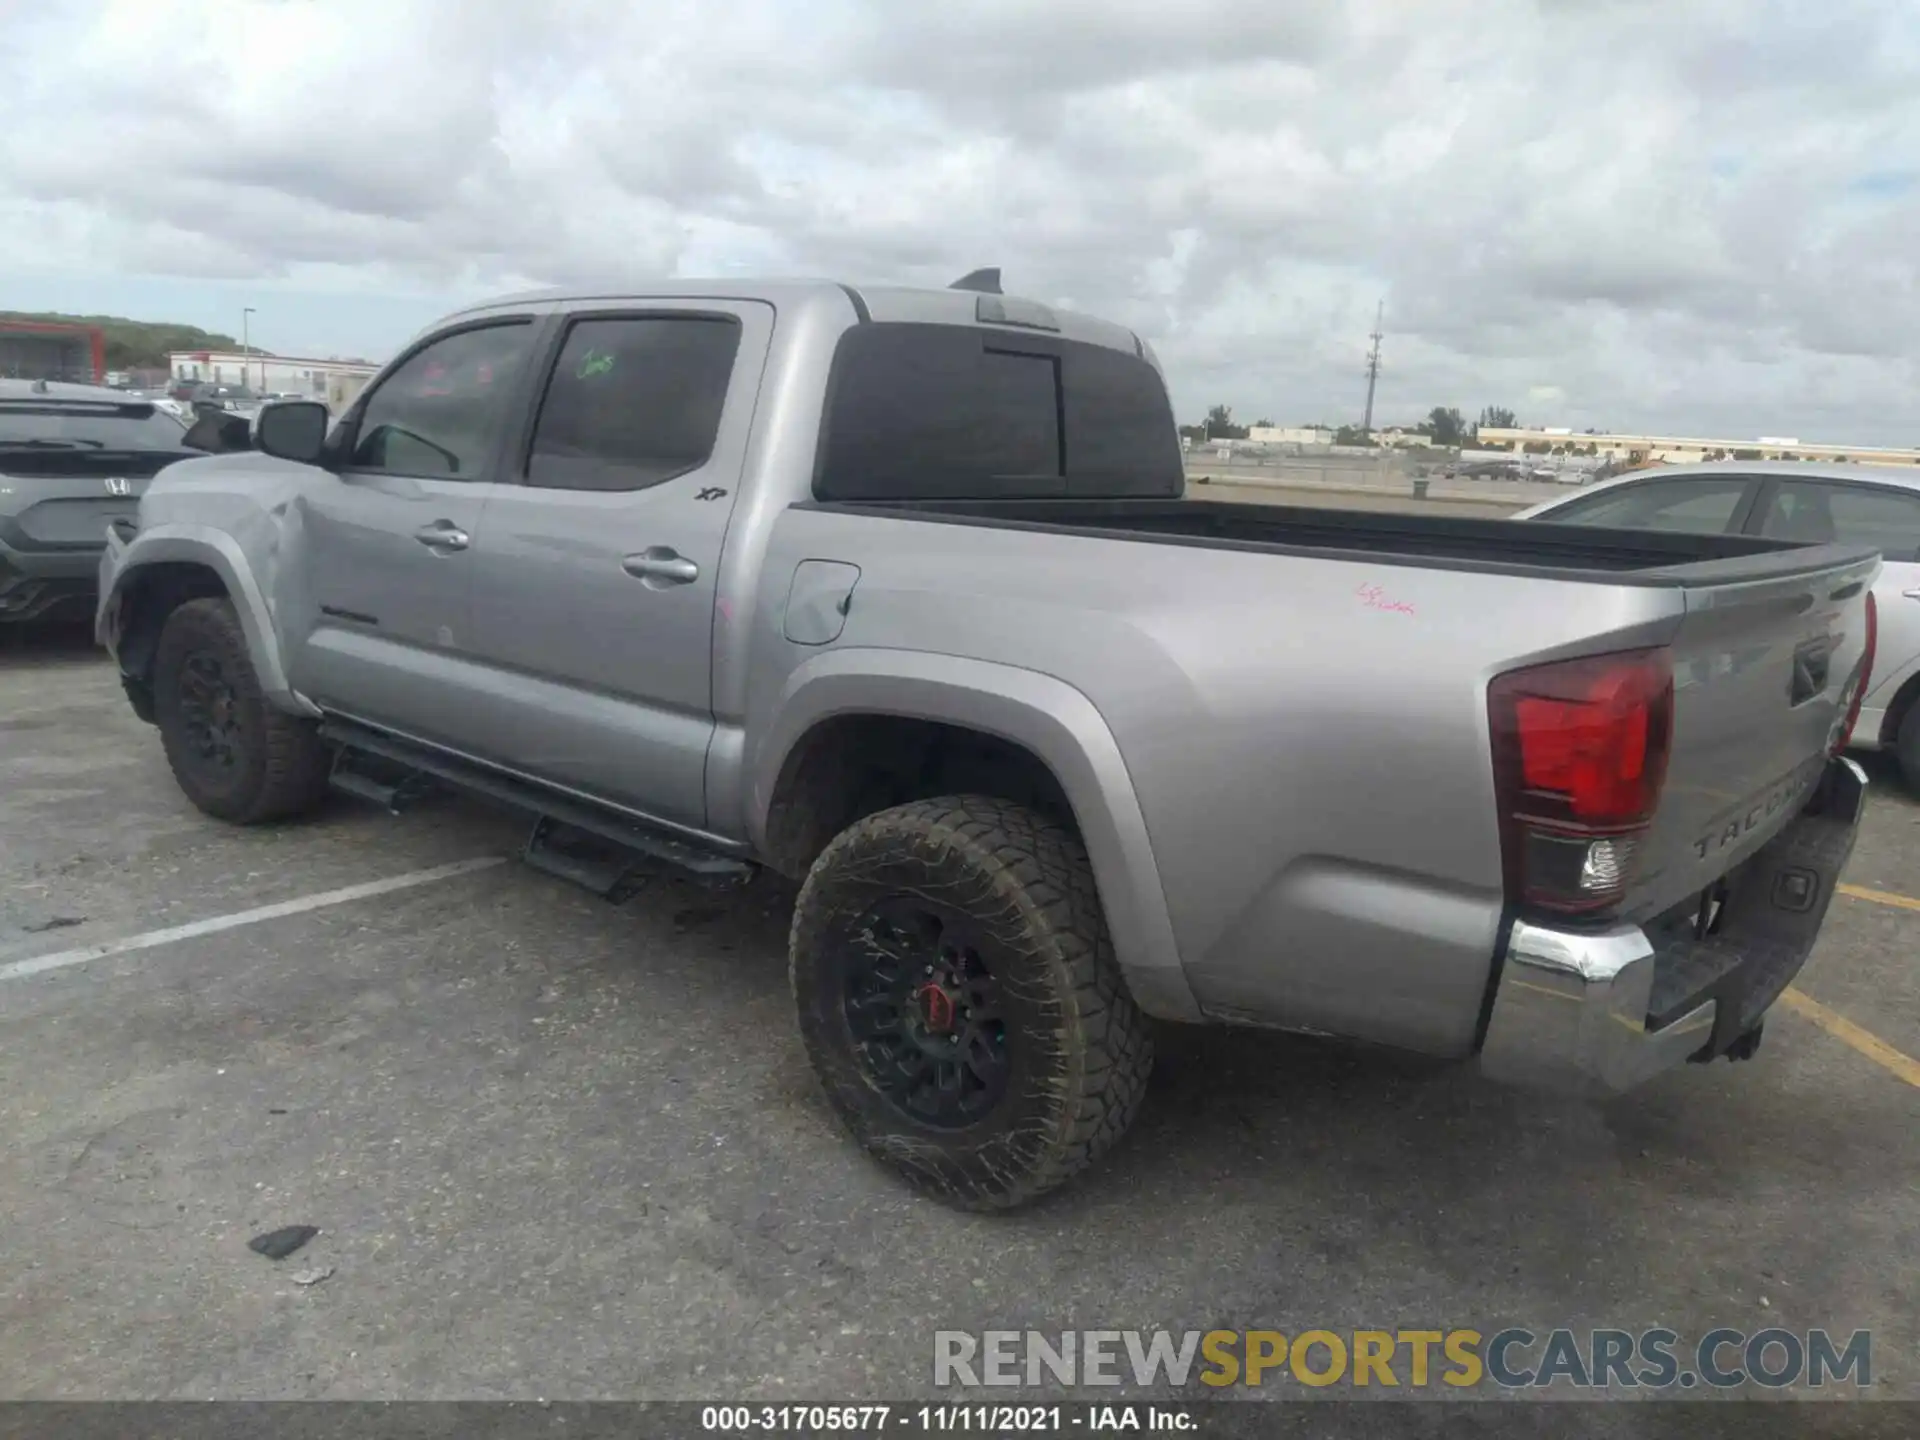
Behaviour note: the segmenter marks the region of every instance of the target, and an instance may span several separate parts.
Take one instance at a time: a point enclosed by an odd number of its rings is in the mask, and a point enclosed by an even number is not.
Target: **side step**
[[[637,852],[592,833],[571,827],[544,814],[537,818],[521,855],[525,864],[571,882],[615,904],[624,902],[641,888],[648,877],[646,870],[635,862],[644,858]]]
[[[329,778],[331,788],[370,802],[397,814],[433,793],[438,788],[430,776],[391,761],[378,760],[372,764],[367,763],[370,758],[343,747],[335,751]]]
[[[334,787],[397,811],[442,783],[537,817],[522,855],[526,862],[616,901],[630,896],[648,861],[669,864],[719,888],[745,883],[759,871],[752,862],[701,846],[628,817],[489,769],[404,742],[350,722],[329,720],[321,725],[320,738],[338,747],[332,777]],[[382,773],[397,768],[402,774],[395,780]]]

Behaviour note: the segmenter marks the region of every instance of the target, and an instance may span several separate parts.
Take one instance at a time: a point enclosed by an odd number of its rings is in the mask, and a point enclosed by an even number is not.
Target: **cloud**
[[[1132,324],[1157,345],[1185,414],[1217,401],[1285,421],[1356,418],[1374,306],[1385,299],[1387,335],[1378,414],[1407,419],[1436,404],[1508,404],[1533,423],[1824,435],[1911,444],[1920,229],[1920,25],[1879,0],[1506,0],[1359,0],[1343,5],[1262,0],[948,0],[924,7],[885,0],[550,0],[98,0],[38,8],[0,3],[0,275],[50,270],[195,276],[293,288],[343,285],[463,298],[488,290],[666,274],[791,272],[939,284],[981,264],[1001,264],[1012,288]]]

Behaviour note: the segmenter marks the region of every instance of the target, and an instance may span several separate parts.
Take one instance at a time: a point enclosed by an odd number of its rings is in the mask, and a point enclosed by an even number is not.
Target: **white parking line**
[[[415,887],[485,869],[503,863],[505,856],[487,856],[450,863],[429,869],[323,892],[305,897],[70,950],[28,958],[0,966],[0,982],[21,979],[123,953],[140,950]]]

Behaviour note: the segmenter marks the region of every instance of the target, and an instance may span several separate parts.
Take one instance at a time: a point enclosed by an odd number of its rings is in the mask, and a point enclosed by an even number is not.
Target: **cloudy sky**
[[[453,303],[525,285],[672,275],[808,274],[943,283],[980,264],[1002,265],[1009,289],[1131,323],[1158,345],[1184,417],[1218,400],[1244,420],[1358,419],[1374,303],[1387,304],[1381,419],[1502,403],[1537,424],[1920,445],[1920,5],[1890,0],[730,0],[0,0],[0,308],[112,312],[238,331],[241,305],[256,306],[254,339],[284,353],[386,353]]]

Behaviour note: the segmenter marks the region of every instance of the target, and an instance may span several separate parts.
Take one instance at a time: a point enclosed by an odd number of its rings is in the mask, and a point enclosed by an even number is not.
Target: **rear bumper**
[[[1810,953],[1855,839],[1867,781],[1858,764],[1844,758],[1830,762],[1810,805],[1730,877],[1714,932],[1701,938],[1691,928],[1622,926],[1596,931],[1559,930],[1519,920],[1513,923],[1480,1056],[1481,1069],[1492,1078],[1565,1093],[1602,1097],[1617,1094],[1682,1063],[1749,1051],[1765,1013],[1798,973]]]
[[[23,622],[45,618],[57,612],[77,617],[85,613],[95,596],[100,550],[94,547],[66,547],[56,550],[18,550],[0,540],[0,623]]]

